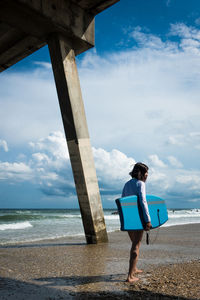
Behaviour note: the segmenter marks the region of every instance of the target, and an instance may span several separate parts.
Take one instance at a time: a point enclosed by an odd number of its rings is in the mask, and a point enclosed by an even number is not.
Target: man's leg
[[[142,238],[143,234],[143,230],[139,230],[141,231],[128,231],[129,236],[132,242],[132,246],[130,252],[129,271],[127,281],[130,282],[134,282],[138,280],[138,278],[134,276],[137,273],[143,272],[142,271],[137,269],[136,267],[139,255],[139,251]]]

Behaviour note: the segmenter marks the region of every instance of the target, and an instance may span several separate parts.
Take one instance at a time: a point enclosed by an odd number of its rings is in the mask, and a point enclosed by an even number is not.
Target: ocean
[[[68,237],[84,236],[84,232],[81,217],[80,210],[76,209],[0,209],[0,245],[5,245],[28,242],[39,241],[47,239],[52,239]],[[183,209],[179,210],[168,210],[169,220],[163,226],[170,226],[188,224],[200,223],[200,209]],[[105,208],[104,213],[107,230],[109,232],[117,231],[120,227],[119,215],[115,214],[116,210],[106,209]]]

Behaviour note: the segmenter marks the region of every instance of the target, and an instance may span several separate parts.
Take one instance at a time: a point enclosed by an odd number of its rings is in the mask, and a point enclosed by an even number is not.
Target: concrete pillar
[[[93,157],[89,136],[84,108],[75,57],[74,51],[68,40],[67,43],[59,35],[55,35],[49,38],[48,43],[55,80],[64,128],[67,141],[72,168],[80,207],[85,234],[87,243],[107,242],[108,240],[101,201]]]

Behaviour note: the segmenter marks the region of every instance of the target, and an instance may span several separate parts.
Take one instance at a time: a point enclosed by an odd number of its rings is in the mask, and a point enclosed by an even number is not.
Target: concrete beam
[[[11,46],[7,49],[2,52],[0,52],[0,71],[5,69],[11,66],[18,61],[19,61],[26,57],[46,44],[45,42],[39,41],[34,37],[30,36],[26,36],[17,41]]]
[[[81,91],[78,74],[75,58],[75,54],[71,44],[58,35],[54,35],[49,38],[48,43],[50,54],[57,90],[60,107],[66,136],[69,152],[79,203],[87,243],[105,242],[108,240],[99,190],[92,152],[87,125]]]
[[[30,54],[31,54],[45,45],[48,38],[53,32],[63,36],[67,40],[69,40],[76,55],[77,55],[85,51],[94,46],[95,37],[94,36],[94,16],[120,0],[0,0],[0,72],[11,66]]]
[[[120,1],[120,0],[86,0],[72,0],[72,1],[88,11],[89,11],[95,15],[99,13],[116,3]]]
[[[50,34],[54,33],[58,33],[71,41],[73,49],[75,50],[76,55],[81,53],[94,46],[94,15],[90,13],[72,1],[60,0],[0,0],[0,21],[23,32],[27,35],[34,37],[43,41],[47,39]]]

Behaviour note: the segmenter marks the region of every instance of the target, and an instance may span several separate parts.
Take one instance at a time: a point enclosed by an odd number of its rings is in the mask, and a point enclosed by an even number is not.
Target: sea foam
[[[2,224],[0,225],[0,229],[1,231],[8,230],[13,230],[26,229],[24,228],[34,227],[27,221],[25,222],[12,223],[8,224]]]

